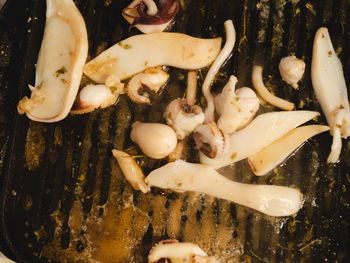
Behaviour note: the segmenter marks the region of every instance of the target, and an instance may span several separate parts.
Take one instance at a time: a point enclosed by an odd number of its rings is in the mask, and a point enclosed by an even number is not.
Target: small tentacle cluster
[[[228,135],[220,130],[217,126],[215,122],[210,122],[212,123],[203,124],[198,127],[194,132],[193,137],[196,145],[195,149],[202,151],[204,154],[210,158],[214,158],[222,156],[226,153],[229,148],[229,139]]]
[[[201,108],[197,105],[192,105],[194,106],[189,105],[186,99],[181,99],[179,98],[172,101],[167,107],[163,115],[166,120],[167,124],[172,127],[175,131],[179,140],[183,139],[196,129],[198,126],[204,122],[204,114]]]
[[[169,74],[167,73],[159,67],[155,68],[148,68],[143,72],[138,74],[131,78],[127,86],[127,93],[130,99],[138,103],[146,104],[150,104],[149,92],[158,92],[166,83],[169,78]]]
[[[124,8],[122,14],[125,19],[130,23],[130,28],[135,27],[139,29],[142,33],[160,32],[164,31],[172,21],[179,10],[179,0],[160,0],[157,8],[157,6],[153,0],[134,0],[128,7]]]

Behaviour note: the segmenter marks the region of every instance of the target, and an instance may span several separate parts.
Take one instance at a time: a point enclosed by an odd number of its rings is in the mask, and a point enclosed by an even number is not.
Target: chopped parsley
[[[109,88],[112,93],[115,93],[118,89],[118,87],[114,86],[110,86]]]
[[[125,49],[130,49],[133,47],[129,44],[124,44],[121,42],[119,42],[118,45]]]

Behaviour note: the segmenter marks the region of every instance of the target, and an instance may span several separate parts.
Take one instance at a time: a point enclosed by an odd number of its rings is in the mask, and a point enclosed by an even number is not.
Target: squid
[[[20,114],[26,113],[27,117],[35,121],[46,122],[56,122],[65,118],[69,113],[76,98],[78,91],[88,51],[88,43],[87,32],[84,20],[79,11],[72,0],[47,0],[46,21],[43,37],[36,66],[35,87],[29,85],[31,92],[30,98],[24,97],[18,104],[17,109]]]
[[[333,139],[331,150],[327,160],[328,163],[335,163],[339,160],[342,144],[342,138],[350,137],[350,110],[347,91],[342,65],[334,50],[327,27],[321,27],[316,33],[313,46],[313,50],[311,72],[312,85],[317,98],[326,117]]]
[[[146,184],[151,187],[157,187],[181,192],[186,191],[192,191],[205,194],[237,203],[251,208],[271,216],[287,216],[295,214],[301,208],[303,201],[303,196],[301,192],[294,188],[279,186],[267,185],[245,184],[231,181],[216,171],[212,166],[200,164],[188,163],[181,160],[178,160],[152,171],[145,179]]]
[[[211,158],[200,152],[200,162],[204,164],[211,165],[217,168],[223,167],[244,159],[258,152],[270,144],[286,134],[294,128],[318,116],[320,113],[313,111],[284,111],[280,112],[272,112],[259,115],[249,124],[244,128],[234,133],[229,136],[229,148],[223,155]]]
[[[155,33],[136,35],[121,41],[103,52],[84,66],[84,74],[97,83],[104,83],[106,78],[110,75],[116,75],[121,81],[131,77],[136,74],[141,72],[150,67],[154,67],[166,65],[184,69],[199,69],[208,66],[215,60],[221,49],[221,38],[206,39],[196,38],[182,33],[164,32]]]

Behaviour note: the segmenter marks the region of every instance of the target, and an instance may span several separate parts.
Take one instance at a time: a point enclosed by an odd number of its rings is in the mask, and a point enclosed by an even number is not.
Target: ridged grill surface
[[[134,121],[163,122],[162,112],[169,101],[183,96],[186,85],[186,71],[169,68],[171,80],[160,94],[152,96],[152,106],[145,106],[132,103],[125,94],[111,107],[80,116],[69,116],[61,122],[50,124],[33,122],[16,113],[16,104],[21,97],[28,94],[27,84],[34,82],[35,64],[45,21],[45,1],[22,1],[19,9],[14,33],[3,25],[4,38],[0,41],[0,49],[6,51],[7,57],[0,54],[1,84],[0,108],[8,114],[1,113],[0,123],[5,129],[0,132],[1,204],[1,241],[20,262],[146,262],[148,252],[155,243],[167,237],[196,243],[210,255],[215,255],[222,262],[349,262],[350,234],[350,142],[344,139],[340,163],[333,165],[325,164],[332,143],[329,134],[321,134],[310,140],[282,165],[263,177],[254,177],[245,159],[224,173],[239,182],[293,186],[300,188],[305,197],[304,206],[295,217],[274,218],[226,201],[192,193],[178,193],[153,189],[148,195],[137,192],[126,182],[117,163],[110,154],[112,149],[127,150],[130,154],[141,155],[140,150],[129,140],[130,126]],[[320,25],[328,27],[336,51],[344,66],[344,74],[349,84],[350,1],[246,0],[225,1],[221,0],[180,0],[181,8],[170,30],[204,38],[224,36],[223,22],[232,18],[237,32],[237,39],[233,55],[224,66],[213,87],[214,92],[219,92],[231,73],[239,79],[238,87],[252,86],[250,79],[252,64],[264,65],[264,81],[278,95],[294,102],[298,109],[321,111],[311,87],[310,71],[313,37]],[[136,29],[128,30],[128,26],[121,16],[121,11],[130,1],[104,0],[76,0],[76,4],[85,19],[89,36],[89,60],[104,49],[127,37],[138,33]],[[306,72],[298,90],[294,90],[281,80],[278,71],[278,64],[281,57],[293,54],[307,62]],[[137,159],[146,174],[153,169],[167,163],[142,157]],[[1,15],[1,21],[17,11],[14,0]],[[206,73],[205,69],[199,72],[201,84]],[[261,111],[272,111],[272,107],[264,106]],[[325,123],[324,117],[319,117],[319,123]],[[196,157],[192,155],[189,160],[195,161]],[[12,33],[18,38],[11,39]]]

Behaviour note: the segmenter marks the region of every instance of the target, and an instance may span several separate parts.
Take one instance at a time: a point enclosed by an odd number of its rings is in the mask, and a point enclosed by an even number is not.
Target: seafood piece
[[[199,164],[192,164],[180,160],[170,163],[152,171],[145,179],[146,183],[151,187],[153,186],[161,188],[170,189],[176,191],[192,191],[207,194],[219,198],[228,200],[238,204],[246,206],[271,216],[288,216],[297,213],[302,204],[303,196],[299,190],[293,188],[278,186],[268,185],[246,184],[234,182],[221,175],[211,166]]]
[[[74,104],[71,111],[72,114],[82,114],[91,112],[96,109],[100,107],[101,108],[105,108],[114,104],[122,92],[122,86],[120,90],[116,86],[109,87],[99,84],[101,85],[88,85],[81,89],[77,96]]]
[[[186,94],[185,96],[188,104],[190,105],[194,105],[196,100],[197,92],[197,72],[195,71],[189,71],[187,77],[187,83]]]
[[[305,71],[305,63],[303,60],[299,59],[294,56],[290,56],[282,58],[279,64],[279,68],[280,74],[283,80],[290,85],[295,89],[299,88],[297,83],[301,80]]]
[[[159,243],[152,247],[148,256],[148,262],[151,263],[167,262],[172,263],[180,262],[185,263],[183,262],[190,263],[216,263],[215,259],[211,257],[208,257],[206,253],[197,245],[193,243],[187,242],[181,242],[181,243],[177,240],[163,240],[159,242]]]
[[[231,164],[253,155],[284,135],[294,128],[314,118],[320,114],[318,112],[310,111],[283,111],[281,112],[272,112],[259,115],[248,125],[244,128],[230,135],[229,140],[229,144],[230,146],[228,150],[223,156],[214,158],[208,158],[205,154],[200,153],[200,163],[211,165],[218,168]]]
[[[131,140],[137,144],[141,149],[143,153],[150,157],[155,159],[159,159],[163,158],[167,156],[172,152],[173,152],[177,144],[177,138],[175,133],[173,129],[165,124],[155,123],[144,123],[136,121],[132,125],[131,135]]]
[[[203,124],[198,127],[194,132],[193,137],[196,145],[195,150],[199,150],[209,158],[218,158],[223,156],[229,149],[229,138],[227,134],[220,130],[217,126],[215,122]]]
[[[196,129],[199,125],[203,123],[204,119],[204,114],[200,106],[197,105],[191,106],[188,104],[186,99],[181,99],[179,98],[172,101],[166,108],[163,116],[166,120],[168,125],[172,127],[175,131],[178,139],[181,140],[183,139]]]
[[[8,258],[3,254],[0,252],[0,261],[3,263],[15,263],[15,261],[13,261]]]
[[[311,72],[312,85],[318,100],[326,117],[328,124],[330,127],[330,131],[333,136],[333,143],[331,148],[331,152],[327,160],[328,163],[336,163],[339,159],[342,143],[341,139],[350,136],[350,110],[346,85],[343,71],[341,63],[334,50],[327,28],[321,27],[316,33],[313,46],[313,50]]]
[[[227,58],[230,56],[234,46],[236,38],[236,34],[234,26],[232,20],[227,20],[224,24],[225,29],[226,33],[226,41],[224,46],[220,53],[215,60],[211,66],[206,76],[202,85],[202,92],[207,102],[207,107],[205,111],[205,123],[209,123],[214,121],[214,113],[215,109],[214,104],[214,98],[211,92],[211,86],[214,79],[216,75]]]
[[[150,188],[151,187],[147,186],[144,180],[145,178],[143,173],[140,167],[139,166],[130,155],[122,151],[119,151],[113,148],[112,153],[115,159],[117,160],[120,167],[126,179],[131,185],[135,190],[139,190],[143,193],[145,193],[149,192]]]
[[[158,92],[160,88],[164,86],[167,81],[170,75],[164,71],[160,68],[148,68],[142,73],[137,74],[130,79],[127,89],[127,93],[131,100],[138,103],[149,104],[150,102],[147,91]]]
[[[168,158],[168,162],[173,162],[177,160],[182,159],[184,156],[185,149],[187,148],[188,141],[188,137],[185,137],[185,138],[177,143],[176,147],[173,152],[169,154]]]
[[[160,32],[164,31],[173,20],[179,9],[179,0],[159,0],[159,9],[153,0],[134,0],[128,7],[123,9],[122,15],[132,27],[135,27],[144,33]]]
[[[45,122],[55,122],[64,119],[68,114],[75,100],[82,75],[82,70],[87,56],[88,48],[88,44],[87,33],[84,20],[79,11],[72,0],[47,0],[46,21],[44,34],[36,66],[35,87],[29,86],[31,90],[31,98],[25,97],[18,103],[17,109],[20,114],[26,113],[29,118],[36,121]]]
[[[186,99],[179,99],[172,102],[175,107],[171,107],[169,103],[164,114],[167,121],[168,125],[173,122],[177,127],[177,122],[182,125],[191,120],[196,124],[188,123],[188,125],[184,125],[184,129],[185,130],[181,129],[177,132],[174,126],[173,127],[177,134],[178,139],[180,139],[174,151],[169,155],[168,159],[169,163],[179,159],[186,159],[189,154],[188,139],[187,135],[195,129],[199,124],[203,123],[204,119],[204,115],[202,109],[198,109],[199,106],[194,106],[196,100],[197,88],[197,75],[196,71],[189,71],[187,79],[187,86],[185,94]],[[181,116],[174,118],[172,113],[178,114]],[[194,113],[185,113],[191,111]],[[181,120],[184,116],[185,120]],[[188,129],[189,125],[192,128]],[[185,105],[184,109],[181,108]]]
[[[104,83],[107,76],[114,74],[123,80],[143,71],[147,68],[165,65],[185,69],[197,69],[205,67],[211,64],[217,56],[221,48],[221,38],[207,39],[196,38],[180,33],[160,32],[162,33],[155,33],[136,35],[128,38],[116,44],[103,52],[98,56],[86,64],[84,68],[84,73],[91,79],[98,83]]]
[[[294,104],[288,101],[278,97],[274,95],[268,90],[264,84],[262,74],[263,68],[260,66],[254,65],[253,67],[252,76],[252,80],[254,88],[255,88],[260,96],[267,102],[272,105],[282,109],[291,111],[295,108]]]
[[[280,164],[308,139],[318,134],[329,130],[329,126],[317,125],[308,125],[293,129],[288,133],[279,139],[275,141],[258,152],[248,158],[248,161],[251,168],[255,175],[264,175],[271,171],[275,167]]]
[[[237,78],[235,76],[231,76],[229,80],[225,86],[220,94],[215,97],[215,106],[216,110],[220,116],[217,122],[217,127],[224,132],[230,134],[243,127],[250,122],[256,113],[259,108],[259,100],[253,90],[249,88],[245,87],[239,89],[235,91],[235,86],[237,82]]]
[[[118,90],[120,94],[121,93],[124,93],[123,89],[124,87],[124,83],[121,82],[119,78],[115,75],[111,75],[107,77],[105,81],[105,85],[113,90]]]

